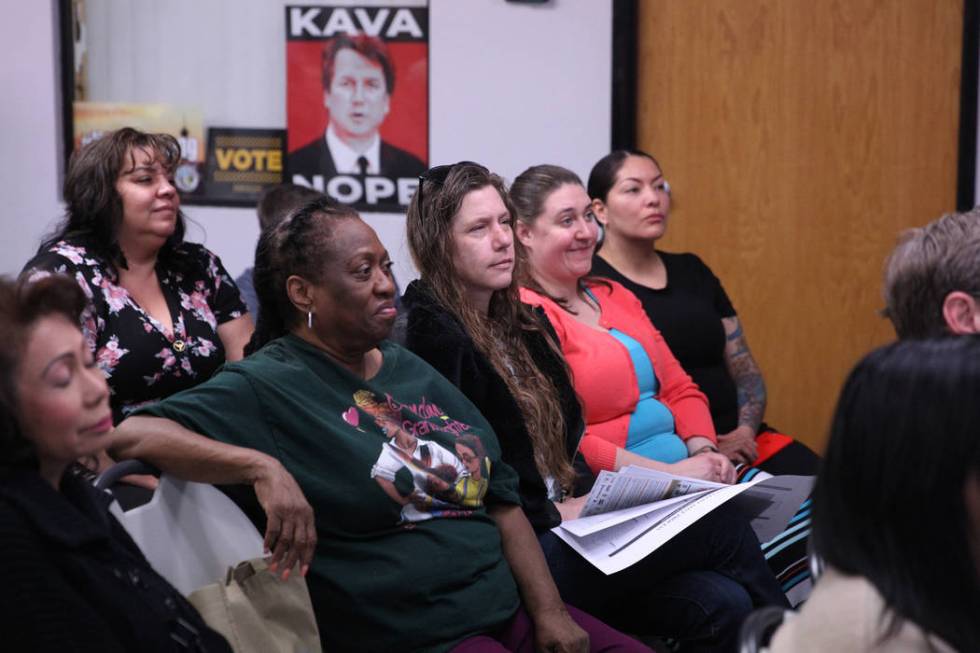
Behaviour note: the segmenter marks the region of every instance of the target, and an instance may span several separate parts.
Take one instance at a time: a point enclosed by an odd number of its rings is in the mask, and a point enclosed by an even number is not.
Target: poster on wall
[[[283,153],[285,149],[286,131],[279,129],[266,129],[219,127],[208,128],[208,143],[204,182],[205,194],[208,203],[232,206],[255,206],[262,191],[267,187],[283,182]]]
[[[343,6],[286,6],[286,50],[287,134],[286,181],[315,188],[346,204],[368,211],[403,213],[418,184],[418,177],[428,166],[428,8],[415,6]]]
[[[130,126],[144,132],[170,134],[178,140],[181,148],[181,160],[175,173],[175,185],[181,193],[182,199],[190,201],[204,194],[202,175],[204,159],[203,137],[204,133],[202,112],[200,108],[148,103],[144,104],[76,101],[73,105],[74,138],[73,151],[111,131]]]

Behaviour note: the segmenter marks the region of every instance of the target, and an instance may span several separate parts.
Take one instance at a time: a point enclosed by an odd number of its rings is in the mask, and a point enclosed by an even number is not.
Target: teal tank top
[[[673,416],[668,408],[654,397],[660,386],[650,359],[640,342],[617,329],[610,329],[609,333],[625,346],[630,356],[639,387],[639,400],[630,419],[626,447],[627,451],[668,464],[677,462],[688,457],[687,447],[676,433]]]

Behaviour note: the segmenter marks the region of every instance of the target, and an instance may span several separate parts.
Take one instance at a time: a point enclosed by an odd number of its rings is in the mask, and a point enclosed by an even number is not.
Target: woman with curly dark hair
[[[72,156],[64,184],[66,218],[24,269],[31,279],[56,272],[75,278],[90,302],[83,313],[82,330],[111,389],[110,402],[116,424],[138,406],[173,394],[208,379],[224,361],[240,359],[253,327],[236,286],[216,256],[201,245],[184,242],[185,222],[173,176],[182,155],[174,137],[123,128],[85,145]]]

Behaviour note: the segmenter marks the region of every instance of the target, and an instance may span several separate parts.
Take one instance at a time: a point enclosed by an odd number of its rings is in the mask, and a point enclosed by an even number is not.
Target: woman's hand
[[[287,579],[297,561],[301,566],[300,573],[305,575],[312,560],[317,540],[313,511],[295,480],[277,459],[259,451],[216,441],[193,432],[171,419],[135,415],[126,419],[113,431],[108,452],[120,460],[133,458],[146,461],[167,474],[201,483],[222,484],[251,484],[268,520],[263,546],[273,554],[268,567],[273,571],[282,569],[282,577]]]
[[[589,494],[580,497],[568,498],[561,502],[555,502],[554,505],[560,514],[563,522],[577,519],[588,500]]]
[[[588,636],[571,618],[561,598],[551,575],[540,544],[521,507],[513,504],[495,504],[487,509],[500,530],[502,551],[511,568],[526,610],[534,625],[537,651],[576,652],[588,651]]]
[[[721,453],[734,463],[750,465],[758,456],[754,429],[746,425],[742,425],[726,434],[718,434],[718,447]]]
[[[580,627],[574,621],[565,608],[535,615],[534,621],[536,646],[537,650],[543,653],[586,653],[590,650],[588,634]]]
[[[267,517],[267,525],[264,542],[265,551],[272,553],[268,568],[274,572],[281,570],[282,579],[287,580],[296,562],[300,563],[300,574],[305,576],[311,564],[317,541],[313,511],[294,478],[276,459],[269,457],[254,483],[256,496]]]
[[[712,452],[708,452],[693,456],[672,465],[670,471],[675,474],[715,482],[730,484],[734,482],[736,474],[731,462],[723,454]]]

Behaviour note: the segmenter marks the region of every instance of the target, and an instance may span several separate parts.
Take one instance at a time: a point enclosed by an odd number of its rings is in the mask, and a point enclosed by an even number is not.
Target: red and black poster
[[[403,212],[418,185],[418,177],[428,166],[428,8],[416,6],[287,6],[286,10],[287,136],[286,181],[318,189],[343,203],[353,205],[361,210]]]

